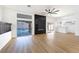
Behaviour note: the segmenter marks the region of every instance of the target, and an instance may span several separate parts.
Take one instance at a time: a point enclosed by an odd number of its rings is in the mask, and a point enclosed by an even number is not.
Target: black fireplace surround
[[[46,32],[46,16],[39,15],[35,14],[35,34],[45,34]]]

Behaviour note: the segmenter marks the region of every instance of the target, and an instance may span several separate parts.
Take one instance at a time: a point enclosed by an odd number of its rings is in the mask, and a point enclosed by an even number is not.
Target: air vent
[[[21,18],[28,19],[32,19],[32,16],[30,15],[21,14],[17,14],[17,18]]]

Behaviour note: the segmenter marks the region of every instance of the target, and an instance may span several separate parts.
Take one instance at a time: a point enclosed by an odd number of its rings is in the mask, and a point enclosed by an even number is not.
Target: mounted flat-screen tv
[[[0,34],[1,34],[11,31],[11,24],[9,23],[0,22]]]

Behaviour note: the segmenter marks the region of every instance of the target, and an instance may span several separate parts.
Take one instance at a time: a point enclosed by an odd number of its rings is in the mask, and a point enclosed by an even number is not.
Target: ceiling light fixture
[[[45,9],[45,12],[48,14],[56,14],[61,10],[57,10],[54,8],[52,9]]]

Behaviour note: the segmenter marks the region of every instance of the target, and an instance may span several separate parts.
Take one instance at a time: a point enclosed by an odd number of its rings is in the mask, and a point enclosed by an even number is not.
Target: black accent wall
[[[46,16],[38,15],[35,14],[35,34],[45,34],[46,32]]]

